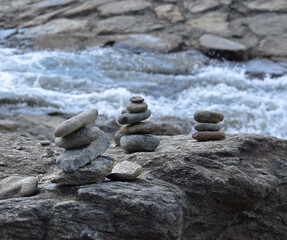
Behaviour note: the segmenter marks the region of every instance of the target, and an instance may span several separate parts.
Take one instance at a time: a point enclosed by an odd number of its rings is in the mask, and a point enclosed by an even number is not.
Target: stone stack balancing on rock
[[[127,153],[149,151],[154,151],[159,145],[160,139],[156,136],[150,134],[154,133],[158,128],[157,124],[151,121],[143,121],[151,117],[151,112],[148,108],[148,105],[144,102],[144,98],[140,96],[132,96],[130,100],[122,114],[116,121],[121,125],[120,130],[116,133],[115,138],[116,144],[121,146]]]
[[[225,135],[224,133],[219,131],[220,130],[220,126],[218,123],[224,120],[224,116],[223,114],[209,111],[201,110],[202,111],[197,111],[194,115],[194,119],[199,123],[196,123],[194,127],[198,132],[195,133],[191,136],[198,141],[212,141],[221,140],[225,139]]]
[[[77,115],[65,121],[57,127],[54,133],[55,137],[55,143],[58,147],[65,148],[65,150],[56,161],[57,167],[62,170],[52,179],[52,182],[58,183],[60,185],[77,185],[89,183],[95,183],[103,181],[107,175],[111,172],[114,163],[114,159],[105,156],[101,156],[108,148],[110,145],[110,140],[98,127],[87,126],[95,121],[98,115],[98,111],[96,108],[92,108]]]

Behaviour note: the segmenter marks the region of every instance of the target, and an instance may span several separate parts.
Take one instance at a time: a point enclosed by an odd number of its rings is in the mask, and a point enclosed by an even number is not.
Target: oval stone
[[[121,137],[127,135],[123,133],[124,132],[118,131],[115,133],[114,139],[116,146],[120,146],[120,141]]]
[[[140,103],[135,103],[131,102],[127,104],[126,108],[129,112],[133,113],[137,113],[146,111],[148,107],[148,104],[144,102]]]
[[[127,161],[123,161],[118,163],[117,163],[112,170],[112,172],[108,175],[106,177],[112,180],[121,181],[132,181],[136,179],[143,171],[142,167],[138,164],[133,162]]]
[[[97,118],[98,114],[98,110],[96,108],[92,108],[81,113],[63,122],[55,129],[54,133],[55,137],[62,137],[67,135],[83,127],[88,125],[93,122]]]
[[[144,101],[144,100],[145,99],[140,96],[132,96],[129,100],[134,103],[140,103]]]
[[[126,109],[124,109],[120,112],[123,114],[128,112],[128,110]]]
[[[197,132],[192,135],[192,138],[196,139],[198,141],[211,141],[224,140],[226,137],[224,133],[223,132],[215,131],[211,132],[213,131],[200,131],[202,132]]]
[[[149,118],[151,116],[151,112],[148,108],[145,112],[139,113],[128,113],[130,112],[121,115],[117,120],[119,124],[131,124],[139,122]]]
[[[224,115],[220,113],[213,112],[204,110],[199,110],[201,111],[197,111],[194,115],[194,119],[198,122],[203,123],[216,123],[220,122],[224,119]]]
[[[159,146],[160,142],[160,141],[159,137],[152,135],[144,135],[136,134],[134,135],[127,135],[122,137],[120,141],[120,145],[127,153],[140,152],[148,152],[153,151]]]
[[[149,121],[144,121],[146,122],[142,122],[126,125],[122,125],[120,129],[122,133],[127,134],[151,134],[155,132],[158,128],[158,126],[156,123]]]
[[[198,131],[219,131],[220,129],[220,125],[215,123],[196,123],[194,126],[194,128]]]
[[[100,135],[100,129],[96,127],[91,127],[87,126],[79,129],[70,134],[63,137],[56,137],[55,140],[55,144],[59,147],[67,149],[71,149],[80,147],[88,144],[97,139]]]

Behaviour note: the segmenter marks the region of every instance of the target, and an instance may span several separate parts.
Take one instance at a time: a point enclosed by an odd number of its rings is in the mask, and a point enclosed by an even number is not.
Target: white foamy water
[[[225,118],[222,130],[232,133],[256,133],[275,136],[282,138],[287,138],[287,75],[275,78],[266,75],[263,79],[252,78],[247,75],[244,64],[212,61],[196,51],[167,54],[146,53],[136,54],[123,50],[108,48],[96,48],[88,51],[78,52],[43,51],[26,53],[13,49],[0,49],[0,104],[7,103],[15,104],[14,111],[31,112],[54,112],[77,113],[91,107],[98,107],[99,113],[110,117],[118,117],[132,95],[143,95],[152,111],[154,117],[165,116],[174,116],[187,119],[193,122],[193,114],[198,110],[204,109],[223,113]]]

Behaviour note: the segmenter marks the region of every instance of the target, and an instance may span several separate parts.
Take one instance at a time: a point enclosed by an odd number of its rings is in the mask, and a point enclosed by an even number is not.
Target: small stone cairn
[[[88,126],[95,121],[98,115],[98,111],[96,108],[92,108],[77,115],[61,123],[54,131],[55,139],[55,143],[58,147],[65,148],[65,150],[56,161],[57,167],[62,170],[52,178],[51,182],[58,183],[58,185],[68,186],[102,182],[111,171],[113,167],[114,159],[101,155],[110,147],[110,140],[98,127]]]
[[[157,124],[151,121],[143,121],[151,117],[151,112],[148,108],[148,104],[144,102],[144,98],[140,96],[134,96],[130,98],[130,101],[122,112],[122,116],[118,117],[117,121],[121,126],[119,131],[115,134],[115,141],[116,145],[120,146],[128,153],[136,152],[153,151],[159,146],[160,142],[159,137],[152,135],[158,128]]]
[[[198,123],[195,124],[194,127],[198,132],[195,132],[192,136],[192,138],[196,139],[198,141],[212,141],[221,140],[225,139],[225,135],[224,133],[219,131],[220,130],[220,126],[218,123],[224,120],[224,115],[220,113],[213,112],[204,110],[200,110],[202,111],[198,111],[194,114],[194,118]]]

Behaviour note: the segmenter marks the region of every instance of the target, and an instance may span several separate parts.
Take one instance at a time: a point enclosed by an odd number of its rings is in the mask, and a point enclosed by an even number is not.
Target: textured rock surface
[[[141,166],[140,165],[133,162],[127,161],[122,161],[115,165],[111,173],[106,177],[112,180],[126,181],[130,181],[134,180],[141,174],[143,170]]]
[[[201,110],[194,113],[194,118],[197,122],[204,123],[218,123],[224,120],[224,115],[220,113],[203,110]]]
[[[192,138],[196,139],[198,141],[212,141],[221,140],[225,139],[226,136],[225,135],[223,132],[215,131],[202,131],[198,132],[194,132],[196,133],[192,134]]]
[[[220,126],[219,124],[209,123],[196,123],[194,126],[195,130],[200,131],[218,131],[220,130]]]
[[[130,112],[125,113],[118,117],[117,121],[121,124],[131,124],[139,122],[149,118],[151,116],[151,112],[148,108],[145,112],[137,113],[128,113]]]
[[[126,125],[122,125],[121,128],[120,127],[122,133],[127,134],[151,134],[155,132],[158,128],[158,126],[156,123],[149,121],[144,121],[146,122],[142,122]]]
[[[72,172],[76,170],[85,165],[93,160],[98,156],[103,153],[108,149],[110,145],[110,141],[108,137],[102,132],[101,132],[99,137],[97,139],[87,146],[75,149],[68,149],[63,152],[60,157],[56,160],[57,167],[66,172]]]
[[[189,136],[161,137],[161,144],[156,152],[139,152],[126,155],[122,149],[112,147],[106,151],[107,155],[113,157],[118,161],[126,160],[135,162],[141,165],[144,171],[135,182],[104,182],[96,184],[77,187],[57,188],[53,184],[39,183],[39,194],[31,197],[1,200],[0,207],[0,221],[0,238],[4,240],[9,239],[18,240],[35,239],[39,240],[66,239],[122,239],[180,239],[211,240],[242,239],[246,240],[263,239],[275,239],[282,240],[287,238],[287,180],[286,176],[287,166],[287,141],[275,138],[258,135],[246,134],[242,135],[227,135],[226,140],[213,142],[198,142]],[[21,171],[25,168],[29,169],[37,159],[28,158],[25,165],[6,165],[5,172]],[[4,156],[13,153],[16,160],[23,157],[21,151],[14,152],[12,145],[8,145],[1,149],[3,153],[0,157],[1,162],[6,161]],[[0,148],[10,135],[2,134]],[[30,142],[20,137],[16,141],[21,141],[28,146]],[[35,145],[34,152],[41,152],[43,147]],[[29,170],[32,176],[38,175],[37,171]],[[53,147],[54,151],[58,148]]]

